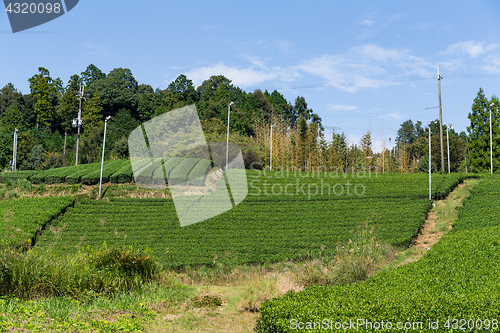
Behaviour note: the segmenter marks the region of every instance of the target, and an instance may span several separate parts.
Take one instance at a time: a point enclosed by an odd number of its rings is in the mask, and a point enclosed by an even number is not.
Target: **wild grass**
[[[87,249],[72,256],[58,257],[49,250],[30,249],[26,251],[16,250],[7,247],[0,252],[0,295],[13,295],[21,299],[31,299],[39,297],[65,296],[81,300],[86,299],[90,296],[102,296],[115,294],[119,292],[139,290],[145,284],[161,280],[161,272],[159,266],[149,254],[129,248],[122,248],[110,249],[104,248],[97,250]]]

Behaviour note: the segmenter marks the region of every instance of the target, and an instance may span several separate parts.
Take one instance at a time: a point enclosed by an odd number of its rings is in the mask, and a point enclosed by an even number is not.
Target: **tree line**
[[[225,142],[229,102],[235,102],[231,108],[230,141],[242,147],[246,167],[268,168],[270,161],[270,132],[273,125],[273,168],[293,168],[305,170],[323,170],[354,171],[370,169],[380,172],[413,172],[426,171],[428,167],[428,128],[418,121],[408,120],[402,123],[394,139],[394,146],[391,150],[384,146],[381,153],[373,153],[372,132],[366,132],[359,142],[349,142],[345,134],[333,132],[332,136],[327,139],[321,118],[308,105],[304,97],[299,95],[292,104],[277,89],[271,92],[258,90],[249,93],[232,84],[231,80],[221,75],[211,77],[197,87],[182,73],[164,89],[138,83],[129,68],[116,68],[106,74],[91,63],[82,73],[72,75],[65,86],[60,78],[53,79],[48,69],[41,67],[29,80],[30,94],[21,94],[10,82],[0,90],[0,167],[5,170],[11,166],[14,130],[18,129],[17,166],[20,170],[45,169],[75,164],[76,129],[72,126],[81,102],[83,127],[81,137],[79,163],[92,163],[100,160],[105,117],[113,116],[107,131],[105,159],[128,158],[128,134],[143,122],[180,107],[195,104],[208,142]],[[466,132],[456,133],[452,128],[449,133],[451,171],[480,172],[489,170],[489,108],[493,113],[494,168],[500,167],[500,131],[498,127],[498,100],[494,95],[489,101],[481,88],[473,102],[469,118],[471,123]],[[438,121],[431,125],[432,165],[434,171],[440,170],[439,131]],[[83,85],[84,93],[80,102],[78,94]],[[445,148],[445,164],[448,161]]]

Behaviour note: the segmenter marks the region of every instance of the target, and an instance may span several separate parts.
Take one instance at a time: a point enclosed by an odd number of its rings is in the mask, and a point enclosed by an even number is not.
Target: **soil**
[[[452,225],[456,219],[450,219],[447,223],[447,231],[440,231],[436,230],[436,223],[437,215],[434,209],[431,209],[426,219],[419,235],[418,234],[409,250],[414,252],[411,257],[404,262],[404,264],[418,260],[421,257],[436,244],[445,233],[452,229]],[[465,184],[459,184],[445,199],[437,201],[432,206],[443,205],[447,201],[459,202],[464,198],[457,195],[458,190],[462,188]]]

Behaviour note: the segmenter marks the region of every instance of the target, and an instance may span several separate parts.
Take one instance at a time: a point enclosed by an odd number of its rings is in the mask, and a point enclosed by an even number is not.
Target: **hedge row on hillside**
[[[293,332],[302,327],[309,332],[320,332],[325,330],[349,332],[369,331],[386,332],[402,331],[421,332],[446,332],[457,331],[480,332],[495,332],[500,330],[500,290],[497,285],[500,271],[500,177],[495,175],[486,178],[475,188],[460,210],[459,218],[451,232],[443,236],[440,241],[419,261],[381,273],[364,282],[330,287],[312,287],[298,293],[289,293],[282,297],[265,302],[261,308],[261,316],[256,327],[256,332]],[[348,324],[343,330],[342,323],[353,323],[352,327]]]
[[[140,184],[153,184],[160,185],[166,183],[165,176],[171,177],[175,183],[185,184],[187,180],[192,185],[200,186],[203,185],[205,175],[211,170],[211,161],[194,158],[186,158],[175,157],[165,160],[160,158],[156,159],[142,159],[133,161],[133,168],[129,160],[107,161],[104,164],[103,175],[103,182],[122,183],[127,183],[135,181]],[[0,182],[5,183],[9,181],[13,182],[19,179],[26,179],[35,184],[55,184],[60,183],[93,185],[98,183],[101,175],[101,162],[96,163],[57,168],[39,171],[27,171],[7,172],[0,174]],[[194,174],[190,174],[193,168]]]

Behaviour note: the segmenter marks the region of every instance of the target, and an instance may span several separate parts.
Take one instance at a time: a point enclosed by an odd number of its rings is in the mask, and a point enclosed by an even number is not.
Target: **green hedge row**
[[[10,246],[19,246],[27,244],[30,245],[37,232],[45,225],[58,215],[75,201],[74,197],[63,197],[60,196],[56,197],[23,198],[12,200],[0,201],[0,219],[2,226],[0,229],[0,244]]]
[[[102,180],[104,183],[109,182],[111,175],[113,174],[123,167],[126,163],[129,164],[129,162],[125,160],[119,160],[117,161],[112,161],[105,163],[103,168],[102,175]],[[81,177],[81,183],[87,185],[94,185],[99,183],[101,174],[101,165],[99,168]]]
[[[207,173],[211,170],[212,164],[213,163],[209,160],[203,159],[199,161],[198,161],[191,171],[188,175],[187,179],[188,185],[197,186],[202,186],[205,184],[205,180]]]
[[[459,218],[451,232],[447,234],[419,261],[381,273],[364,282],[330,287],[312,287],[298,293],[289,293],[282,297],[265,302],[261,308],[261,316],[255,328],[256,332],[293,332],[302,327],[311,332],[321,332],[328,326],[345,323],[357,323],[353,326],[347,325],[345,330],[334,327],[332,331],[353,332],[366,332],[370,331],[385,332],[404,331],[425,332],[448,332],[457,331],[480,332],[500,331],[500,291],[498,280],[500,273],[500,190],[500,176],[493,175],[486,178],[474,189],[459,212]],[[397,327],[398,323],[413,323],[413,328]],[[386,324],[380,328],[382,320]]]
[[[0,183],[13,182],[14,182],[19,179],[28,179],[33,175],[37,173],[39,171],[27,170],[25,171],[9,172],[1,173],[0,176]]]
[[[159,168],[154,172],[153,177],[153,183],[157,185],[165,185],[167,180],[166,181],[165,176],[169,177],[171,172],[177,165],[183,161],[183,158],[179,157],[175,157],[171,158],[167,159],[169,160],[164,161],[163,168]]]
[[[168,178],[168,183],[172,185],[186,185],[188,175],[196,164],[201,159],[195,158],[185,158],[176,166],[170,172]]]

